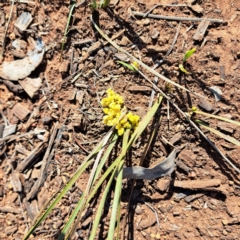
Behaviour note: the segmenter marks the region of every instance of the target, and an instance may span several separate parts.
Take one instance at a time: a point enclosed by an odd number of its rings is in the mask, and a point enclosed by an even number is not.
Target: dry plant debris
[[[218,0],[214,1],[178,1],[177,5],[165,0],[156,5],[156,1],[127,1],[123,0],[111,2],[105,10],[100,8],[93,14],[86,1],[67,2],[61,1],[1,1],[0,6],[0,225],[0,239],[22,239],[49,200],[60,188],[64,187],[84,160],[110,129],[101,122],[104,116],[101,103],[107,89],[111,88],[122,96],[128,110],[143,118],[158,97],[159,89],[163,91],[167,89],[163,79],[171,79],[173,83],[163,100],[162,106],[139,139],[133,145],[124,162],[123,180],[121,186],[121,216],[127,216],[128,212],[132,214],[132,218],[122,217],[119,232],[123,240],[132,235],[136,239],[239,239],[240,205],[240,174],[235,170],[240,168],[239,147],[224,139],[234,139],[240,141],[240,129],[230,121],[240,121],[240,76],[239,1]],[[33,234],[33,239],[56,239],[79,199],[87,188],[93,163],[85,171],[50,214],[44,224],[40,225]],[[188,112],[194,106],[200,106],[197,116],[227,138],[215,134],[206,128],[201,128],[204,133],[232,163],[236,169],[226,163],[179,113],[171,102],[178,106],[184,112]],[[73,239],[88,239],[101,198],[108,183],[104,182],[94,201],[91,201],[73,235]],[[108,211],[113,203],[113,197],[110,193],[104,206],[104,214],[97,229],[98,239],[106,239],[111,216]],[[186,51],[194,48],[198,49],[185,64],[191,75],[182,74],[178,68]],[[114,48],[97,33],[90,20],[91,15],[94,20],[119,48]],[[119,64],[117,60],[130,64],[138,59],[151,69],[150,73],[138,63],[136,73]],[[107,170],[114,155],[118,155],[124,146],[117,145],[105,167]],[[228,123],[207,114],[229,119]],[[157,72],[158,79],[153,78],[152,72]],[[119,52],[120,47],[129,54]],[[168,157],[172,151],[174,158]],[[144,180],[131,180],[139,177]],[[154,85],[146,81],[147,77]],[[190,92],[183,91],[186,87]],[[165,167],[164,175],[161,168]]]

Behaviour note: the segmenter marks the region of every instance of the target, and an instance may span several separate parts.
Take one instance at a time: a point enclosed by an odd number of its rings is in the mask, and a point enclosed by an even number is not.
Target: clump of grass
[[[98,234],[97,232],[104,208],[106,204],[107,198],[113,188],[113,198],[111,210],[111,214],[107,239],[114,239],[114,237],[117,221],[117,234],[119,234],[121,212],[120,205],[120,200],[122,189],[122,184],[123,168],[126,154],[148,125],[157,111],[162,101],[163,97],[159,97],[143,119],[139,122],[139,117],[131,113],[123,114],[125,113],[123,97],[115,93],[112,89],[108,89],[107,92],[108,96],[102,100],[102,105],[110,110],[107,111],[113,110],[117,112],[121,111],[120,117],[114,120],[115,124],[86,158],[79,167],[63,188],[59,189],[57,193],[50,199],[46,207],[41,212],[34,222],[31,228],[24,238],[24,240],[28,239],[38,226],[46,219],[53,209],[61,200],[66,193],[70,190],[73,185],[81,176],[86,169],[92,167],[87,186],[58,237],[58,240],[71,239],[83,216],[83,211],[87,209],[90,203],[99,191],[105,181],[107,186],[103,189],[101,196],[97,195],[100,199],[96,214],[93,221],[93,225],[88,239],[93,240],[97,238]],[[125,126],[126,122],[130,124],[131,128],[123,128],[122,149],[117,158],[113,160],[108,167],[104,169],[104,165],[106,167],[109,157],[121,134],[119,134],[118,124]],[[114,111],[114,117],[118,116]]]

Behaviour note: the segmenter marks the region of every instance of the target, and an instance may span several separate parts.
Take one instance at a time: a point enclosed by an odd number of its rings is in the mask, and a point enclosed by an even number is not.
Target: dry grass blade
[[[240,126],[240,122],[235,121],[227,118],[211,114],[203,112],[199,110],[195,110],[197,111],[194,111],[194,113],[199,114],[205,115],[205,116],[221,120],[227,122],[234,124],[238,126]]]
[[[193,94],[204,98],[204,97],[187,89],[184,87],[176,83],[159,73],[136,58],[126,51],[120,47],[115,43],[105,34],[102,31],[97,25],[94,21],[91,15],[91,20],[94,26],[101,35],[104,38],[118,50],[123,53],[124,53],[129,57],[131,58],[133,62],[136,62],[141,66],[156,76],[169,83],[183,90]]]
[[[238,146],[240,146],[240,142],[234,138],[225,134],[221,133],[223,132],[218,131],[215,129],[208,126],[201,121],[199,120],[195,120],[196,124],[197,123],[206,129],[217,135],[222,138]]]

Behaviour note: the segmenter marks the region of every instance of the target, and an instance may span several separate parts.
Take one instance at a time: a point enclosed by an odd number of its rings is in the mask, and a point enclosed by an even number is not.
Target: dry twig
[[[176,21],[201,21],[204,19],[202,18],[192,18],[180,17],[168,16],[160,15],[148,14],[147,17],[151,18],[167,20]],[[206,18],[206,20],[211,21],[209,22],[221,23],[224,21],[220,19],[216,19]],[[131,12],[136,16],[144,17],[145,15],[145,13],[133,11]]]

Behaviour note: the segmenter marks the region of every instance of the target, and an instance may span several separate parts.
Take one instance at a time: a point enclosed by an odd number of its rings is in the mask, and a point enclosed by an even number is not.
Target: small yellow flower
[[[197,111],[197,107],[195,106],[194,106],[190,109],[194,112]]]
[[[135,115],[131,112],[127,113],[119,122],[120,115],[121,117],[121,112],[126,110],[126,108],[122,105],[124,104],[124,100],[122,96],[116,93],[111,89],[109,89],[105,92],[107,92],[107,97],[101,100],[101,104],[103,108],[103,112],[106,114],[103,118],[103,123],[108,126],[112,126],[116,125],[114,129],[118,130],[118,135],[120,136],[124,134],[125,130],[126,129],[130,129],[134,130],[138,125],[138,124],[140,117],[136,115]],[[135,65],[135,67],[137,66],[139,65]]]
[[[137,69],[139,68],[139,64],[135,61],[130,64],[133,66]]]
[[[121,136],[122,136],[124,132],[124,128],[120,128],[118,131],[118,135]]]

